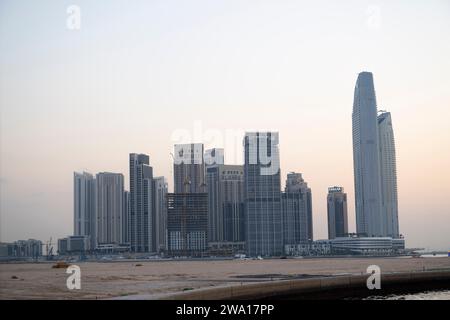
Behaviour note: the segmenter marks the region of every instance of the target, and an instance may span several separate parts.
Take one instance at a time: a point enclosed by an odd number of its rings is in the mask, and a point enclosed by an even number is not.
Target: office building
[[[353,143],[354,174],[355,190],[355,199],[356,221],[357,233],[369,236],[381,236],[385,235],[384,220],[381,213],[381,194],[378,131],[377,116],[377,106],[372,72],[363,72],[358,75],[354,93],[354,99],[352,119]]]
[[[209,241],[216,242],[241,242],[245,241],[245,223],[243,194],[244,178],[243,165],[231,165],[217,164],[215,165],[208,165],[206,169],[207,171],[206,177],[208,197],[208,231]]]
[[[345,237],[348,233],[348,227],[347,204],[347,195],[342,187],[328,187],[327,204],[328,226],[328,239],[333,239],[337,237]]]
[[[394,135],[391,116],[390,112],[383,112],[378,115],[379,150],[381,182],[381,205],[382,215],[385,220],[385,235],[395,238],[399,237],[398,207],[397,188],[396,156]]]
[[[279,137],[277,132],[250,132],[245,134],[244,141],[244,194],[246,225],[246,242],[248,255],[253,256],[276,256],[283,255],[284,250],[283,245],[283,227],[281,201],[280,178],[280,162],[278,144]]]
[[[282,206],[284,231],[283,232],[284,244],[297,244],[305,241],[309,241],[313,240],[312,201],[312,194],[310,189],[300,173],[292,172],[287,175],[285,190],[282,194]]]

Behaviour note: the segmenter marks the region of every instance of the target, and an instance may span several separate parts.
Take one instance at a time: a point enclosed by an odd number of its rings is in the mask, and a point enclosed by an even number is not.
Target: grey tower
[[[207,174],[208,206],[208,233],[209,241],[215,242],[230,241],[245,241],[245,226],[244,213],[243,190],[244,181],[243,174],[243,165],[231,165],[217,164],[206,166]]]
[[[132,153],[129,160],[130,170],[130,192],[129,199],[130,203],[129,224],[129,237],[132,251],[137,252],[151,252],[155,251],[152,231],[154,222],[153,197],[152,187],[153,185],[153,171],[151,166],[149,166],[149,156],[144,154],[138,154]]]
[[[123,237],[124,233],[123,228],[127,226],[123,223],[124,219],[124,178],[122,174],[118,173],[108,173],[98,173],[96,176],[96,245],[103,244],[114,244],[118,245],[124,243]]]
[[[290,172],[287,176],[285,191],[282,195],[283,223],[284,223],[284,244],[296,244],[310,240],[313,240],[312,204],[312,194],[310,189],[300,173]]]
[[[278,132],[253,132],[251,133],[246,133],[244,139],[244,155],[245,159],[244,168],[244,194],[246,225],[246,239],[247,251],[250,256],[277,256],[283,254],[283,226],[281,206],[280,175],[278,140]]]
[[[95,179],[92,174],[86,172],[80,173],[74,172],[74,235],[79,236],[90,236],[91,248],[95,248],[95,222],[96,218],[95,209]]]
[[[337,237],[344,237],[348,232],[348,226],[347,203],[347,196],[342,187],[335,187],[337,186],[328,188],[327,203],[328,225],[328,239],[333,239]]]
[[[167,234],[167,200],[168,186],[165,178],[161,176],[162,177],[155,177],[153,180],[154,185],[155,199],[154,203],[155,211],[154,235],[155,247],[157,252],[165,251],[167,248],[166,244]]]
[[[382,214],[386,220],[385,227],[385,235],[395,238],[399,238],[398,208],[397,189],[396,157],[395,143],[391,115],[389,112],[384,112],[378,115],[379,148],[380,167],[381,177]]]
[[[385,235],[385,230],[381,212],[381,193],[380,176],[379,153],[377,115],[377,106],[373,78],[372,73],[367,72],[363,72],[358,75],[354,93],[354,99],[352,119],[353,145],[354,175],[355,189],[355,198],[356,220],[357,233],[369,236],[381,236]]]

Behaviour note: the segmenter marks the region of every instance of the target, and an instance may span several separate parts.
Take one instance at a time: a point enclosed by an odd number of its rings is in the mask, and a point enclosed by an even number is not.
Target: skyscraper
[[[162,177],[155,177],[153,180],[154,184],[155,200],[154,202],[155,206],[155,214],[154,233],[155,247],[157,252],[166,251],[167,225],[167,204],[166,199],[168,191],[168,186],[165,178],[161,176]]]
[[[385,231],[384,220],[381,213],[381,195],[380,172],[377,114],[377,106],[372,72],[363,72],[358,75],[354,93],[354,99],[352,119],[353,143],[354,174],[355,190],[355,201],[357,233],[369,236],[385,236]]]
[[[186,192],[195,193],[203,192],[204,189],[205,179],[204,146],[200,143],[195,143],[191,144],[176,144],[174,147],[174,193],[182,193]],[[190,181],[189,190],[185,190],[186,177]]]
[[[74,172],[74,235],[79,236],[90,236],[91,248],[95,248],[95,179],[92,174],[86,172],[80,173]]]
[[[95,245],[104,244],[112,244],[119,245],[125,242],[123,238],[125,225],[124,224],[124,178],[122,174],[118,173],[109,173],[105,172],[96,174],[96,236]]]
[[[168,213],[167,217],[168,249],[170,255],[177,256],[202,256],[207,249],[208,216],[207,197],[207,193],[167,193],[167,205]]]
[[[284,244],[296,244],[313,239],[312,224],[312,197],[311,190],[302,177],[302,173],[296,173],[292,172],[287,175],[285,190],[282,194],[282,206],[284,230]]]
[[[122,229],[123,235],[122,234],[123,243],[126,244],[130,244],[130,235],[129,237],[130,231],[130,195],[129,191],[124,191],[123,204],[123,219],[122,221],[123,225]]]
[[[217,242],[230,241],[236,242],[241,241],[245,241],[245,227],[244,212],[243,189],[244,181],[243,165],[231,165],[218,164],[207,166],[207,172],[208,210],[208,231],[209,241]]]
[[[391,115],[388,111],[378,114],[379,152],[381,180],[381,199],[382,201],[381,205],[382,215],[386,221],[385,226],[385,235],[395,238],[399,238],[398,208],[397,189],[396,157],[394,136]]]
[[[283,226],[281,206],[280,173],[280,164],[278,144],[278,132],[251,132],[245,134],[244,141],[244,193],[246,224],[246,243],[249,256],[275,256],[283,254]]]
[[[129,160],[130,170],[130,204],[129,227],[130,232],[129,236],[132,251],[137,252],[153,252],[155,248],[152,231],[154,221],[153,220],[154,213],[153,206],[153,194],[152,190],[153,180],[153,170],[149,163],[149,155],[132,153]]]
[[[347,196],[342,187],[335,187],[337,186],[328,188],[327,203],[328,227],[328,239],[333,239],[337,237],[344,237],[348,232],[347,200]]]

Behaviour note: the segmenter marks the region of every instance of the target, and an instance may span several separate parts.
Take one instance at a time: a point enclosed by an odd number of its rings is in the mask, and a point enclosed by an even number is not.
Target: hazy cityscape
[[[328,240],[315,240],[313,232],[313,193],[301,173],[289,172],[282,192],[279,139],[279,132],[246,132],[243,141],[244,165],[225,165],[224,148],[204,149],[203,143],[175,144],[173,152],[173,193],[168,192],[167,178],[157,175],[151,164],[149,155],[134,153],[129,154],[129,190],[124,189],[124,174],[105,172],[95,174],[74,172],[73,181],[73,234],[57,240],[58,255],[76,254],[84,256],[95,254],[145,253],[167,257],[206,257],[210,256],[263,257],[333,255],[340,254],[363,255],[392,255],[405,253],[405,240],[399,231],[399,227],[395,144],[392,120],[389,112],[377,110],[373,73],[361,71],[356,81],[352,116],[353,128],[353,149],[356,210],[356,232],[350,233],[348,226],[347,196],[343,187],[331,186],[328,190],[327,202]],[[3,256],[40,256],[43,244],[32,240],[13,244],[3,244]],[[53,255],[52,243],[47,243],[47,255]],[[38,252],[25,248],[34,246]]]
[[[0,10],[0,299],[224,300],[399,299],[450,299],[450,169],[450,132],[448,128],[450,96],[450,43],[445,40],[450,32],[450,5],[447,0],[415,1],[346,1],[263,0],[251,2],[232,0],[159,1],[77,0],[72,3],[44,0],[36,2],[2,0]],[[183,304],[177,315],[209,314],[206,304],[190,310]],[[261,303],[260,315],[282,307]],[[249,304],[243,313],[255,314]]]

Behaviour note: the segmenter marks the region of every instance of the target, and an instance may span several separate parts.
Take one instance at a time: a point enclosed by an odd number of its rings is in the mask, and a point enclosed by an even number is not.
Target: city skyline
[[[368,26],[367,6],[355,3],[332,6],[322,12],[320,7],[305,8],[294,3],[284,6],[265,3],[257,5],[214,5],[170,27],[159,19],[138,19],[130,21],[130,14],[140,10],[167,18],[169,9],[180,15],[186,7],[176,8],[171,5],[155,7],[141,3],[122,12],[124,19],[118,19],[120,10],[113,10],[95,20],[90,16],[90,11],[101,12],[101,6],[80,1],[83,17],[81,30],[77,33],[65,29],[66,8],[44,3],[24,13],[24,4],[2,3],[11,15],[1,14],[0,43],[1,84],[0,241],[11,241],[23,238],[47,239],[64,237],[72,232],[72,175],[73,170],[95,172],[122,172],[125,176],[125,186],[129,191],[127,155],[131,152],[141,152],[149,155],[155,176],[166,176],[171,190],[173,169],[170,156],[174,142],[172,133],[181,128],[191,133],[190,142],[199,142],[194,130],[199,122],[204,131],[217,130],[224,138],[227,130],[270,130],[280,132],[281,172],[282,181],[289,171],[303,172],[313,193],[315,239],[327,238],[326,193],[330,185],[342,185],[348,195],[349,230],[355,230],[351,122],[352,92],[356,75],[365,69],[375,74],[380,109],[392,112],[395,127],[400,225],[408,246],[447,250],[450,232],[449,171],[445,165],[450,162],[448,124],[450,96],[449,65],[450,46],[437,35],[449,29],[448,2],[435,1],[429,6],[415,2],[401,10],[394,4],[379,2],[382,20],[378,29]],[[229,148],[221,141],[211,141],[205,134],[205,148],[225,148],[226,164],[242,164],[241,135],[236,148]],[[107,25],[116,30],[115,40],[110,38],[100,41]],[[260,14],[260,18],[251,17],[248,24],[241,13],[251,9]],[[55,14],[45,21],[38,20],[43,9]],[[321,13],[327,18],[316,22],[306,16]],[[19,31],[14,43],[5,35],[12,30]],[[314,27],[319,27],[326,37],[317,37]],[[433,59],[428,58],[429,48],[433,48]],[[423,21],[414,19],[420,11]],[[119,51],[123,45],[129,48],[127,52]],[[27,58],[27,52],[34,52],[33,58]],[[65,64],[64,73],[58,68]],[[26,17],[15,19],[19,13]]]

